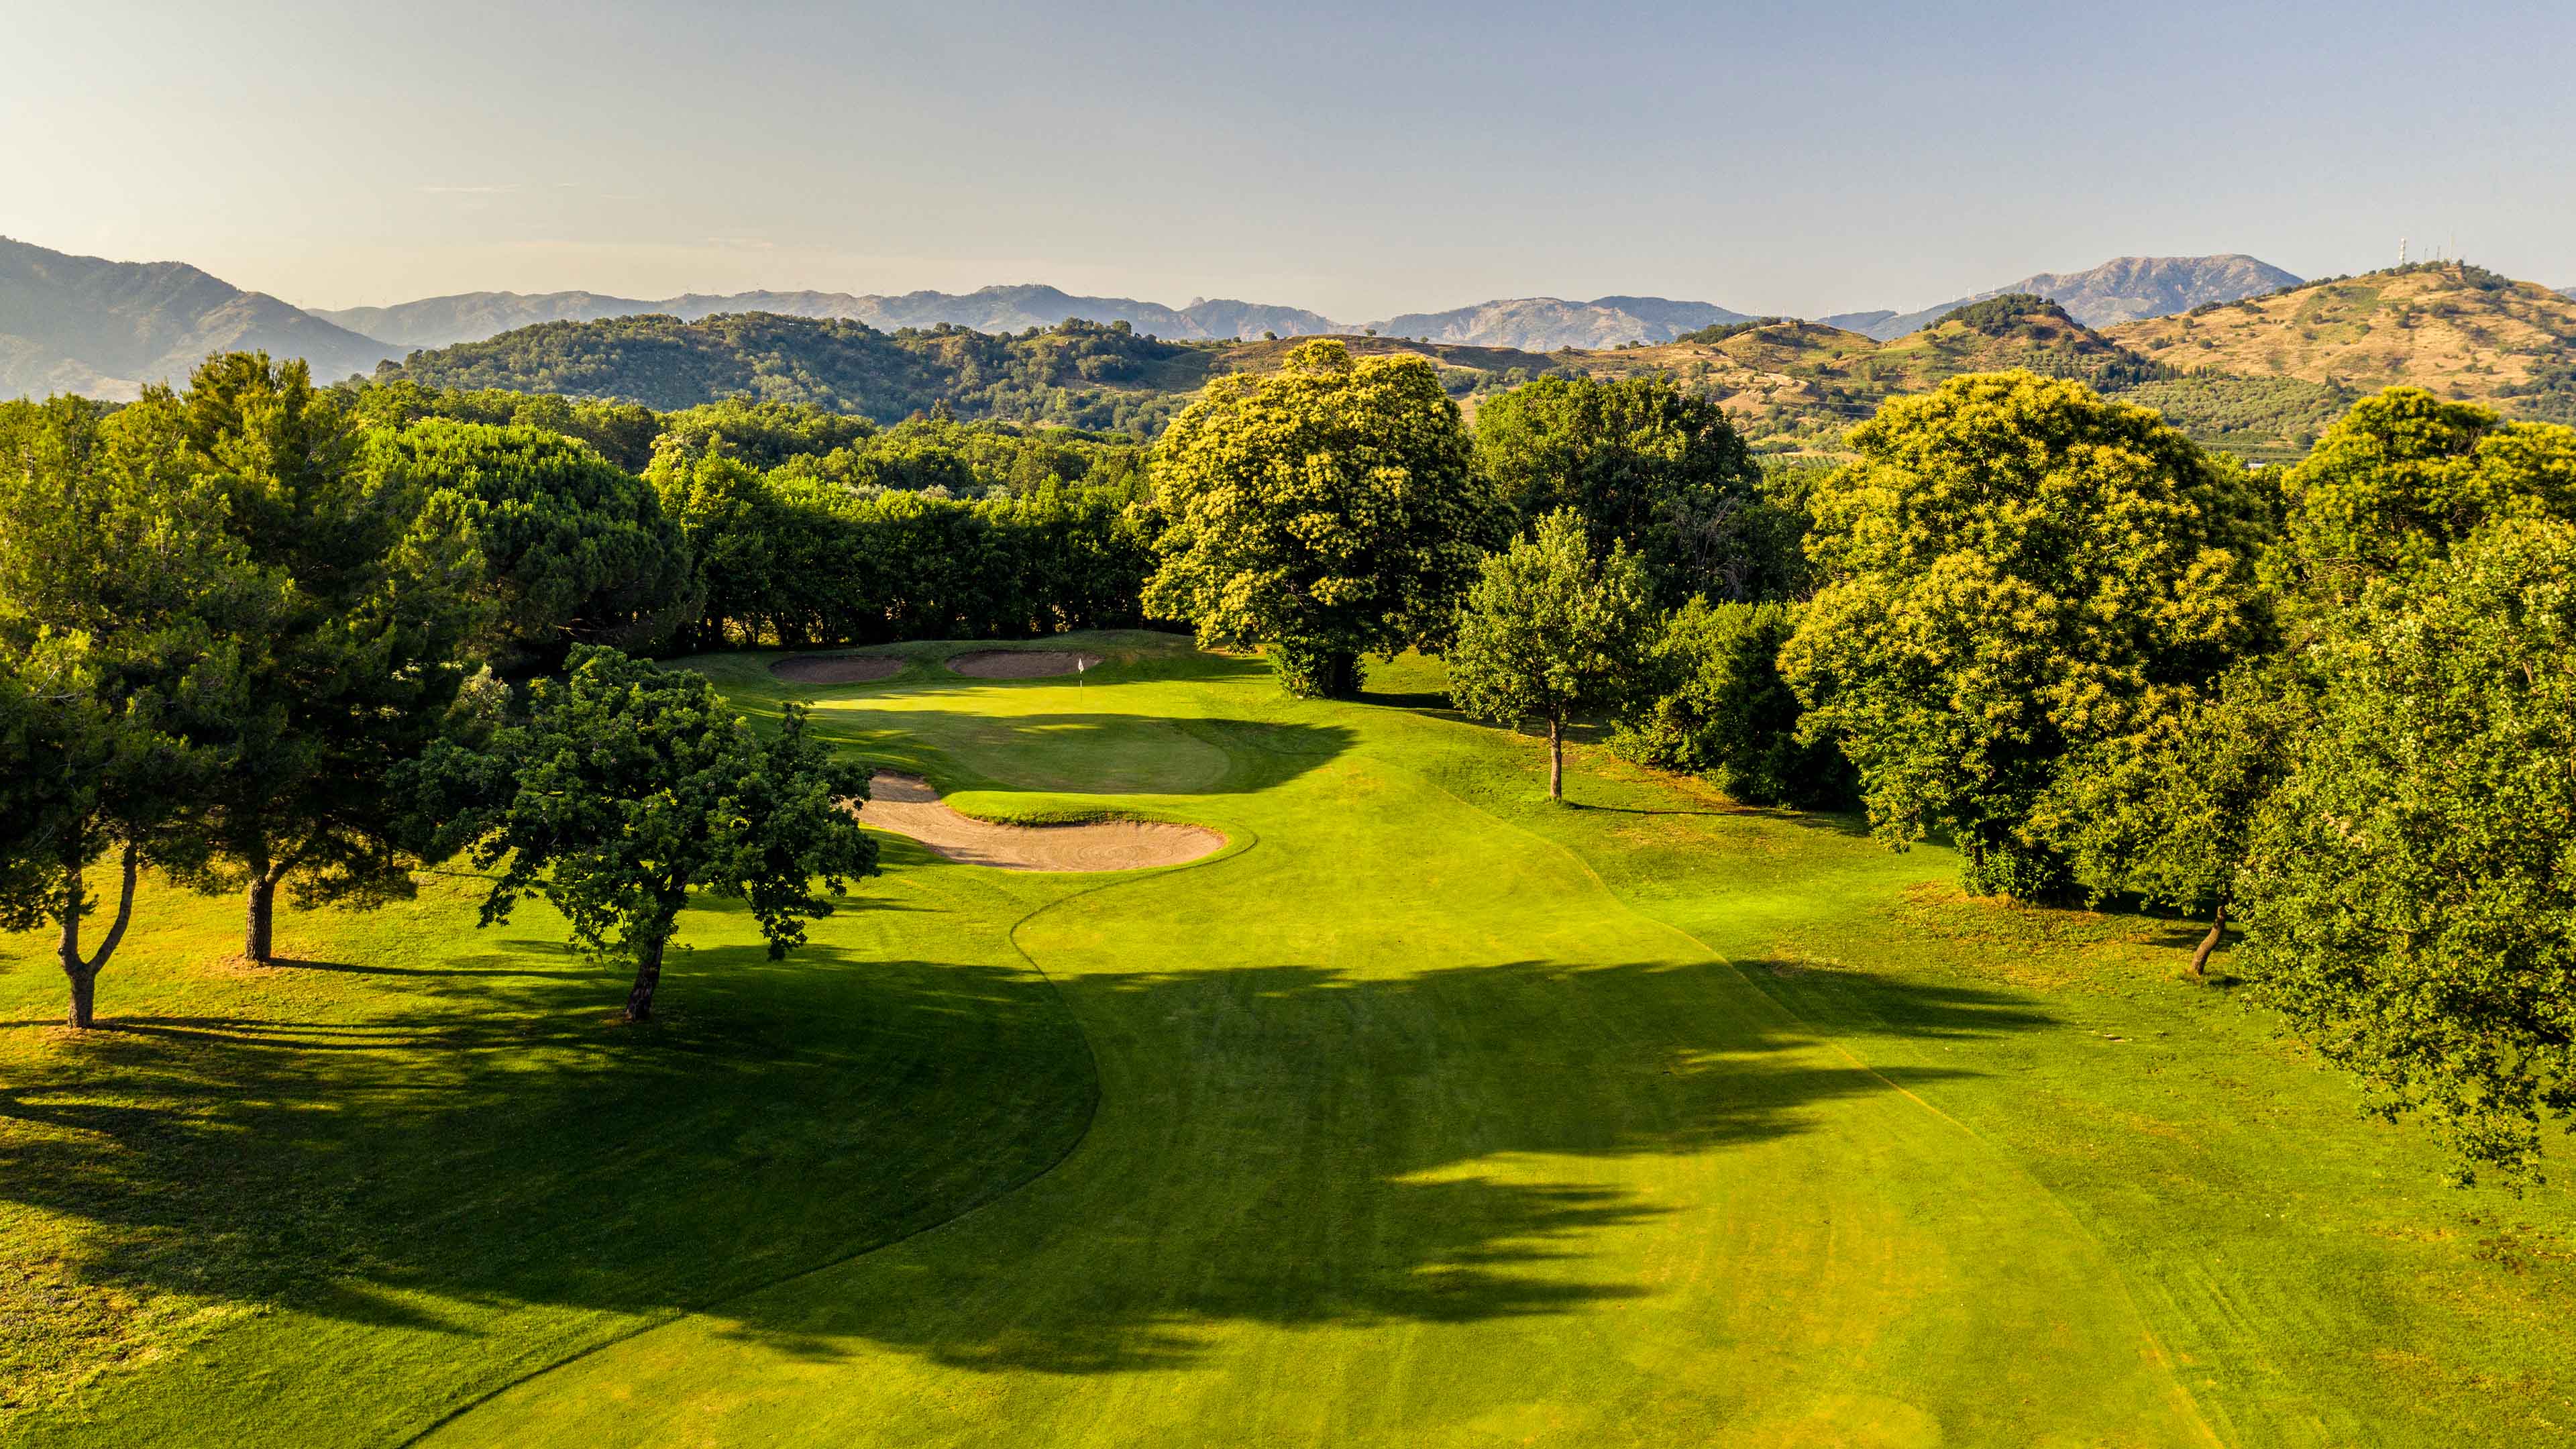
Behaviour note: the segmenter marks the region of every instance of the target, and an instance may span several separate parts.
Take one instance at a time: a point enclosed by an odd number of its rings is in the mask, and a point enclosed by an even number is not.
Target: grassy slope
[[[197,1334],[100,1312],[135,1341],[187,1346],[90,1388],[91,1426],[33,1412],[17,1437],[158,1443],[226,1436],[283,1398],[265,1442],[349,1443],[395,1436],[562,1352],[708,1305],[529,1381],[450,1423],[432,1442],[1682,1442],[1725,1431],[1728,1443],[2534,1443],[2571,1421],[2570,1198],[2444,1193],[2417,1137],[2355,1120],[2347,1093],[2211,989],[2175,981],[2173,933],[2133,920],[2000,911],[1954,899],[1939,851],[1893,857],[1827,823],[1743,812],[1590,758],[1572,811],[1536,801],[1536,750],[1507,736],[1393,707],[1288,704],[1248,665],[1175,657],[1064,683],[965,685],[929,673],[830,693],[824,721],[872,755],[926,769],[982,807],[1061,808],[1051,791],[1225,826],[1237,844],[1207,864],[1142,876],[1040,879],[930,863],[907,853],[867,894],[899,905],[825,923],[826,951],[776,967],[701,952],[668,985],[675,1020],[639,1044],[600,1024],[615,985],[541,945],[535,919],[495,941],[461,932],[453,898],[368,923],[297,923],[351,962],[470,975],[210,971],[222,915],[159,936],[111,988],[121,1052],[189,1057],[151,1071],[28,1025],[1,1034],[0,1197],[10,1255],[92,1283],[137,1235],[114,1192],[73,1193],[75,1151],[163,1194],[236,1157],[213,1224],[246,1232],[289,1193],[305,1219],[238,1257],[295,1263],[193,1290],[221,1316]],[[182,1298],[180,1262],[227,1254],[187,1218],[163,1225],[171,1267],[126,1278],[139,1296]],[[989,1199],[947,1226],[745,1296],[720,1296]],[[0,983],[17,1019],[52,1010],[55,981],[26,953]],[[746,703],[775,695],[751,661],[706,663]],[[1096,1053],[1099,1115],[1062,1165],[995,1199],[1063,1152],[1088,1110]],[[1379,685],[1418,693],[1435,682],[1409,665]]]
[[[2353,277],[2189,314],[2119,325],[2109,330],[2111,339],[2177,367],[2295,378],[2368,390],[2405,383],[2463,399],[2496,401],[2540,367],[2576,358],[2576,303],[2532,282],[2484,289],[2446,270],[2425,269]]]

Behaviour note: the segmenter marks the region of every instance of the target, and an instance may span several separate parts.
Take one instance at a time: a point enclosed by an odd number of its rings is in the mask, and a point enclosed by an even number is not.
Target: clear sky
[[[2295,5],[1369,4],[687,4],[9,3],[0,88],[0,235],[121,260],[179,259],[302,305],[348,306],[465,290],[583,289],[643,297],[764,287],[878,292],[1030,281],[1172,303],[1210,295],[1306,306],[1348,322],[1519,295],[1657,294],[1790,314],[1926,305],[2038,271],[2079,269],[2115,255],[2246,251],[2308,277],[2392,263],[2402,234],[2529,279],[2576,285],[2576,4]]]

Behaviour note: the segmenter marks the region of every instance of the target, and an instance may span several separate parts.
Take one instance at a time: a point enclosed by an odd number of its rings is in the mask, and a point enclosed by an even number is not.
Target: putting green
[[[1044,818],[1105,808],[1217,826],[1234,844],[1212,859],[1161,871],[1047,878],[950,865],[898,844],[865,909],[817,924],[812,955],[758,963],[721,911],[686,923],[711,939],[665,986],[679,1021],[636,1083],[599,972],[524,1008],[570,1055],[517,1063],[531,1098],[567,1123],[515,1155],[489,1137],[531,1130],[502,1109],[470,1171],[367,1200],[427,1240],[399,1275],[365,1263],[220,1327],[16,1425],[29,1441],[172,1442],[257,1425],[265,1442],[483,1444],[1336,1444],[2123,1445],[2539,1443],[2570,1414],[2568,1198],[2444,1194],[2416,1137],[2356,1120],[2348,1096],[2211,989],[2174,979],[2180,949],[2154,924],[1957,901],[1943,852],[1890,856],[1838,823],[1748,812],[1582,754],[1569,810],[1539,801],[1534,746],[1382,697],[1355,705],[1285,702],[1256,666],[1109,635],[1112,664],[1083,678],[963,684],[928,676],[819,690],[818,728],[879,760],[930,775],[965,809]],[[700,662],[740,703],[764,709],[790,690],[751,656]],[[409,931],[472,947],[449,902],[422,906]],[[441,1186],[538,1204],[440,1214]],[[616,1258],[637,1232],[682,1238],[686,1252]],[[1407,664],[1378,685],[1419,695],[1429,674]],[[29,971],[0,976],[24,1017]],[[488,1084],[434,1051],[432,1073]],[[451,997],[501,985],[439,979]]]

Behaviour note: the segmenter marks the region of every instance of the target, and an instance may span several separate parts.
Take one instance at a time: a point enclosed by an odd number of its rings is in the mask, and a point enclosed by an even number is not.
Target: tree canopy
[[[1460,414],[1430,364],[1417,357],[1373,357],[1354,364],[1344,343],[1327,339],[1301,344],[1277,374],[1220,378],[1172,426],[1157,445],[1153,468],[1159,508],[1168,521],[1143,604],[1156,617],[1190,621],[1210,646],[1274,646],[1292,692],[1342,696],[1356,689],[1359,655],[1436,643],[1447,633],[1455,601],[1473,574],[1490,508],[1471,470]]]
[[[2073,749],[2128,728],[2139,702],[2153,689],[2208,680],[2259,638],[2263,623],[2249,557],[2259,512],[2239,472],[2213,462],[2153,414],[2103,400],[2081,384],[2008,373],[1959,378],[1931,393],[1892,402],[1850,436],[1857,459],[1813,487],[1809,553],[1825,582],[1780,657],[1783,673],[1809,709],[1802,730],[1838,740],[1856,766],[1874,827],[1894,842],[1945,829],[1962,849],[1967,883],[1975,893],[2040,894],[2063,883],[2063,865],[2031,830],[2034,811]]]
[[[232,354],[209,360],[176,402],[194,476],[226,501],[222,525],[248,557],[280,578],[285,606],[260,630],[233,633],[241,696],[225,730],[229,764],[198,791],[213,858],[191,877],[203,888],[245,891],[245,956],[269,960],[274,891],[291,877],[297,902],[379,902],[411,893],[410,860],[400,845],[401,815],[387,788],[389,773],[435,736],[463,675],[460,647],[473,566],[458,537],[415,530],[421,491],[407,473],[383,467],[341,394],[313,389],[300,360],[276,365],[263,356]]]
[[[1620,542],[1644,559],[1665,602],[1675,605],[1695,593],[1744,599],[1748,541],[1740,514],[1761,504],[1761,474],[1743,440],[1716,403],[1684,393],[1666,376],[1648,375],[1615,381],[1547,376],[1481,403],[1475,427],[1475,460],[1520,528],[1561,507],[1577,512],[1596,553]]]
[[[580,441],[529,425],[502,426],[429,419],[378,440],[388,471],[408,479],[423,496],[412,530],[418,540],[454,540],[472,556],[475,645],[507,673],[555,668],[574,643],[601,643],[629,649],[658,645],[696,612],[695,585],[687,542],[651,490]]]
[[[2212,924],[2192,958],[2194,973],[2203,973],[2238,899],[2257,820],[2289,768],[2305,723],[2308,684],[2291,660],[2244,660],[2206,687],[2159,690],[2143,703],[2130,730],[2092,742],[2072,757],[2039,811],[2039,833],[2065,853],[2077,881],[2098,896],[2127,893],[2147,904],[2207,916]]]
[[[1536,717],[1548,724],[1551,799],[1563,799],[1563,728],[1573,714],[1622,706],[1644,689],[1657,626],[1647,575],[1623,543],[1612,542],[1604,556],[1594,555],[1583,518],[1570,508],[1544,514],[1532,534],[1487,557],[1462,603],[1447,662],[1452,699],[1473,717],[1509,723]]]
[[[2321,436],[2308,456],[2288,470],[2284,483],[2289,505],[2283,554],[2291,574],[2284,585],[2335,603],[2355,601],[2372,580],[2416,568],[2440,558],[2482,523],[2495,518],[2576,517],[2576,428],[2538,423],[2506,423],[2485,407],[2440,399],[2418,388],[2392,388],[2362,400]]]
[[[1716,603],[1695,597],[1666,621],[1652,663],[1655,696],[1612,740],[1614,750],[1641,763],[1703,775],[1733,799],[1750,804],[1786,804],[1813,808],[1848,807],[1854,792],[1851,766],[1831,738],[1801,738],[1802,706],[1779,672],[1777,655],[1795,631],[1800,606],[1780,603]]]
[[[414,774],[417,801],[469,850],[478,868],[499,871],[480,912],[484,925],[506,921],[524,894],[539,893],[567,920],[576,943],[595,956],[631,961],[636,973],[624,1012],[629,1021],[647,1020],[679,912],[694,888],[745,901],[775,960],[804,941],[804,920],[832,913],[830,897],[875,870],[877,849],[845,805],[867,799],[868,770],[838,758],[807,732],[803,708],[789,705],[776,734],[765,739],[729,710],[704,675],[657,667],[603,647],[579,646],[562,681],[537,681],[527,721],[499,728],[481,749],[441,740]]]
[[[180,411],[165,392],[108,416],[80,400],[0,405],[0,931],[54,925],[70,993],[69,1024],[92,1025],[96,977],[112,958],[130,918],[140,865],[201,868],[212,846],[198,800],[238,757],[229,744],[244,701],[239,641],[262,634],[287,610],[287,582],[254,564],[226,526],[228,499],[194,473]],[[112,924],[93,950],[84,946],[82,927],[98,906],[86,872],[111,850],[121,863]]]
[[[2264,811],[2249,855],[2246,958],[2257,989],[2330,1059],[2357,1072],[2382,1112],[2421,1111],[2460,1152],[2466,1176],[2485,1166],[2526,1174],[2537,1165],[2541,1125],[2576,1114],[2576,771],[2576,524],[2511,518],[2487,525],[2417,572],[2382,581],[2335,621],[2320,643],[2316,710],[2288,777]]]

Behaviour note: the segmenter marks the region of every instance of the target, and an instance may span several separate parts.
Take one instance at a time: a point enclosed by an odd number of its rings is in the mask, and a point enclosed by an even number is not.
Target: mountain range
[[[881,331],[949,326],[1013,335],[1078,317],[1177,342],[1366,332],[1439,344],[1549,352],[1663,344],[1702,329],[1751,321],[1747,314],[1707,302],[1627,295],[1578,300],[1544,297],[1501,299],[1443,311],[1406,313],[1366,325],[1340,323],[1307,309],[1227,299],[1199,299],[1179,308],[1130,298],[1076,295],[1045,285],[994,286],[959,295],[926,290],[894,295],[809,291],[759,291],[638,299],[581,291],[464,293],[377,307],[301,310],[269,295],[241,290],[182,262],[127,263],[70,255],[0,238],[0,396],[73,391],[106,398],[131,398],[148,382],[181,380],[210,351],[248,348],[307,359],[322,379],[364,374],[415,351],[475,342],[535,324],[665,314],[689,323],[715,315],[757,313],[858,322]],[[2197,258],[2121,258],[2087,271],[2040,275],[1923,310],[1837,313],[1822,324],[1885,341],[1919,331],[1960,305],[1998,295],[2029,293],[2053,299],[2079,324],[2100,327],[2263,294],[2298,283],[2291,274],[2239,253]]]
[[[2177,313],[2205,304],[2229,302],[2302,285],[2299,277],[2243,253],[2197,257],[2122,257],[2081,272],[2036,274],[2013,283],[1912,312],[1876,311],[1839,314],[1817,319],[1826,324],[1886,341],[1921,331],[1958,307],[1999,296],[2028,293],[2056,302],[2076,321],[2094,329]]]
[[[380,362],[401,356],[398,350],[265,294],[241,290],[183,262],[124,263],[67,255],[0,236],[0,397],[68,392],[113,399],[130,399],[148,382],[182,378],[211,351],[252,350],[306,358],[319,376],[335,378],[370,371]]]
[[[313,316],[404,349],[433,348],[480,340],[523,326],[552,321],[589,321],[629,315],[668,315],[689,322],[713,315],[759,312],[810,318],[854,320],[884,331],[952,325],[996,334],[1052,327],[1073,318],[1105,323],[1127,322],[1138,332],[1175,340],[1231,338],[1271,331],[1285,336],[1348,331],[1310,310],[1229,300],[1195,300],[1181,309],[1127,298],[1078,296],[1044,285],[990,286],[965,295],[923,290],[896,296],[807,291],[755,291],[723,295],[691,294],[652,300],[621,298],[580,291],[537,294],[482,292],[431,298],[385,307],[313,310]]]

